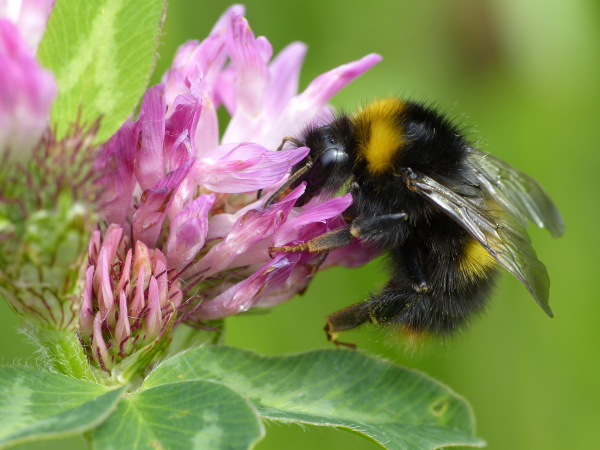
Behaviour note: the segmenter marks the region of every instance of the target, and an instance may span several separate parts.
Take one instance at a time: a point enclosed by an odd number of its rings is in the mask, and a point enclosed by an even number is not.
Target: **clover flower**
[[[304,291],[317,270],[335,265],[358,266],[372,259],[373,253],[356,242],[348,248],[327,254],[295,253],[270,256],[267,247],[297,244],[343,226],[342,212],[353,202],[349,194],[322,202],[312,201],[302,207],[293,206],[306,187],[300,184],[281,201],[263,209],[257,190],[272,191],[310,150],[306,147],[278,152],[274,150],[284,136],[297,134],[303,126],[330,110],[326,102],[343,87],[381,59],[373,54],[325,73],[313,80],[303,93],[297,93],[299,73],[306,50],[305,44],[292,43],[272,59],[272,47],[265,37],[255,37],[244,16],[244,7],[235,4],[224,13],[204,42],[191,41],[181,46],[162,82],[146,91],[137,120],[127,122],[99,151],[95,168],[103,174],[98,184],[102,187],[101,209],[108,227],[91,235],[80,319],[80,338],[95,362],[106,370],[140,346],[160,338],[172,321],[202,328],[209,322],[256,307],[274,306]],[[219,141],[217,110],[223,104],[232,118]]]
[[[83,127],[75,123],[65,139],[57,142],[47,129],[49,107],[56,92],[55,79],[34,60],[34,52],[53,4],[52,0],[30,0],[26,2],[0,2],[0,15],[12,17],[0,21],[0,151],[23,155],[24,164],[14,174],[2,173],[0,208],[0,291],[21,318],[35,318],[38,325],[49,330],[74,331],[99,380],[123,382],[142,372],[168,345],[172,328],[182,322],[194,328],[211,329],[213,321],[251,309],[276,305],[305,290],[316,271],[336,265],[354,267],[368,261],[375,255],[358,242],[328,254],[301,252],[269,256],[268,247],[298,244],[345,225],[341,214],[353,203],[350,194],[330,199],[315,199],[300,208],[294,205],[306,188],[302,183],[278,202],[263,209],[257,191],[273,192],[287,177],[291,168],[307,156],[309,148],[275,151],[284,136],[297,135],[303,126],[331,112],[327,103],[334,94],[381,59],[373,54],[320,75],[298,94],[299,72],[307,49],[303,43],[293,42],[272,59],[272,47],[265,37],[255,37],[238,4],[226,10],[204,42],[190,41],[181,46],[161,83],[146,90],[137,119],[125,122],[111,138],[92,153],[91,146],[98,123]],[[221,138],[219,134],[217,110],[222,105],[232,117]],[[16,25],[27,30],[28,41],[23,40]],[[14,164],[0,170],[14,170]]]

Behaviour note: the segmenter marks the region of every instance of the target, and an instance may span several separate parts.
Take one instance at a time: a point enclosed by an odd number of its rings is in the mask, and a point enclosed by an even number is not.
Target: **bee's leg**
[[[269,247],[268,251],[271,258],[275,253],[282,252],[292,252],[308,250],[312,253],[326,252],[344,247],[348,245],[352,242],[353,237],[349,227],[335,230],[312,239],[307,242],[291,246],[273,247]]]
[[[365,306],[366,301],[362,303],[356,304],[335,312],[327,316],[324,331],[326,332],[328,340],[337,345],[343,345],[353,349],[357,348],[355,344],[344,343],[337,340],[339,333],[348,330],[355,328],[371,320],[368,309]]]
[[[397,242],[402,242],[401,247],[402,261],[409,275],[413,281],[413,286],[416,293],[426,293],[429,289],[423,269],[423,261],[418,244],[405,239],[405,224],[407,217],[406,212],[386,215],[367,217],[362,217],[353,221],[350,230],[352,235],[368,243],[370,241],[376,242],[381,241],[385,243],[386,249],[391,245],[395,246]]]
[[[273,247],[269,247],[269,254],[272,258],[275,253],[282,252],[292,252],[308,250],[312,253],[322,252],[326,252],[342,248],[350,244],[354,238],[359,238],[366,241],[381,234],[399,234],[398,225],[404,223],[407,217],[405,213],[398,213],[386,215],[377,216],[355,219],[350,227],[335,230],[312,239],[307,242],[291,246]]]
[[[428,284],[425,278],[423,267],[423,261],[419,249],[417,245],[409,241],[405,243],[402,247],[401,253],[405,268],[412,279],[414,284],[413,285],[416,293],[424,293],[428,292],[429,288]]]
[[[402,212],[402,213],[389,214],[376,216],[358,218],[353,221],[350,230],[352,236],[367,241],[378,236],[379,235],[392,233],[396,234],[403,225],[407,218],[407,214]]]
[[[425,330],[429,324],[422,321],[428,319],[431,314],[431,302],[427,301],[428,297],[415,291],[412,281],[402,271],[394,274],[390,280],[382,290],[364,301],[335,312],[327,316],[325,328],[329,341],[339,344],[337,340],[339,333],[355,328],[365,323],[371,323],[377,326],[394,325],[401,325],[403,330],[407,330],[415,334]]]
[[[374,295],[369,299],[335,312],[327,316],[324,329],[327,334],[328,340],[338,345],[339,344],[355,347],[352,343],[350,345],[337,341],[339,333],[355,328],[365,323],[369,322],[377,326],[381,326],[387,324],[392,323],[394,319],[400,316],[409,306],[411,297],[415,296],[411,290],[410,285],[406,286],[393,286],[391,281],[381,293]]]

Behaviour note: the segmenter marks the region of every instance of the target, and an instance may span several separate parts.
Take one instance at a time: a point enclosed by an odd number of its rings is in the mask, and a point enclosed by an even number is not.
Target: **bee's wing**
[[[409,174],[405,180],[411,189],[438,206],[450,217],[467,230],[498,262],[523,283],[540,306],[549,316],[554,317],[548,303],[549,287],[550,283],[546,268],[538,259],[525,228],[507,212],[500,207],[490,198],[482,192],[481,196],[464,197],[454,192],[425,175],[409,169],[405,169]]]
[[[564,224],[561,214],[542,187],[532,178],[504,162],[474,147],[468,161],[475,171],[481,189],[497,201],[501,207],[522,224],[526,228],[528,219],[541,228],[547,228],[555,238],[564,233]]]

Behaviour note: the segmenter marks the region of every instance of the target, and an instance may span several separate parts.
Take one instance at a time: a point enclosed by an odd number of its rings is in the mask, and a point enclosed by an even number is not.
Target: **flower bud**
[[[145,274],[146,272],[145,265],[142,265],[140,269],[135,287],[135,291],[133,300],[130,307],[130,314],[132,318],[139,319],[142,317],[141,313],[145,306],[144,293],[145,290],[144,285]]]
[[[120,293],[119,308],[119,317],[115,329],[115,337],[116,341],[115,344],[119,346],[120,353],[124,356],[130,352],[132,348],[131,333],[128,314],[127,298],[123,289]]]
[[[79,320],[79,332],[83,340],[89,339],[93,332],[93,327],[94,317],[92,301],[93,288],[92,283],[95,266],[89,265],[86,271],[86,277],[85,286],[82,293],[82,297]]]
[[[148,286],[150,281],[151,271],[151,259],[150,252],[147,246],[143,242],[138,241],[135,245],[135,249],[134,254],[132,272],[132,279],[133,279],[138,281],[137,285],[139,286],[138,274],[142,271],[142,267],[145,268],[144,272],[143,283],[142,285],[145,290]]]
[[[102,321],[101,314],[99,311],[94,318],[93,329],[93,335],[91,349],[92,347],[92,356],[98,365],[104,370],[108,372],[112,366],[112,363],[106,343],[104,341],[102,330]]]
[[[144,325],[142,329],[143,340],[146,342],[152,342],[159,334],[163,326],[159,294],[159,290],[156,278],[152,275],[149,287],[148,298],[148,310],[144,321]]]

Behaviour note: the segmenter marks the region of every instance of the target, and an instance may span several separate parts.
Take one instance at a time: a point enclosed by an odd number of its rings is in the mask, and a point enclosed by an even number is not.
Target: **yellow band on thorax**
[[[361,108],[354,114],[353,121],[356,125],[359,155],[359,159],[367,162],[368,170],[374,175],[378,175],[392,171],[394,160],[406,142],[404,136],[404,132],[401,122],[404,104],[400,99],[390,98],[375,101]]]

